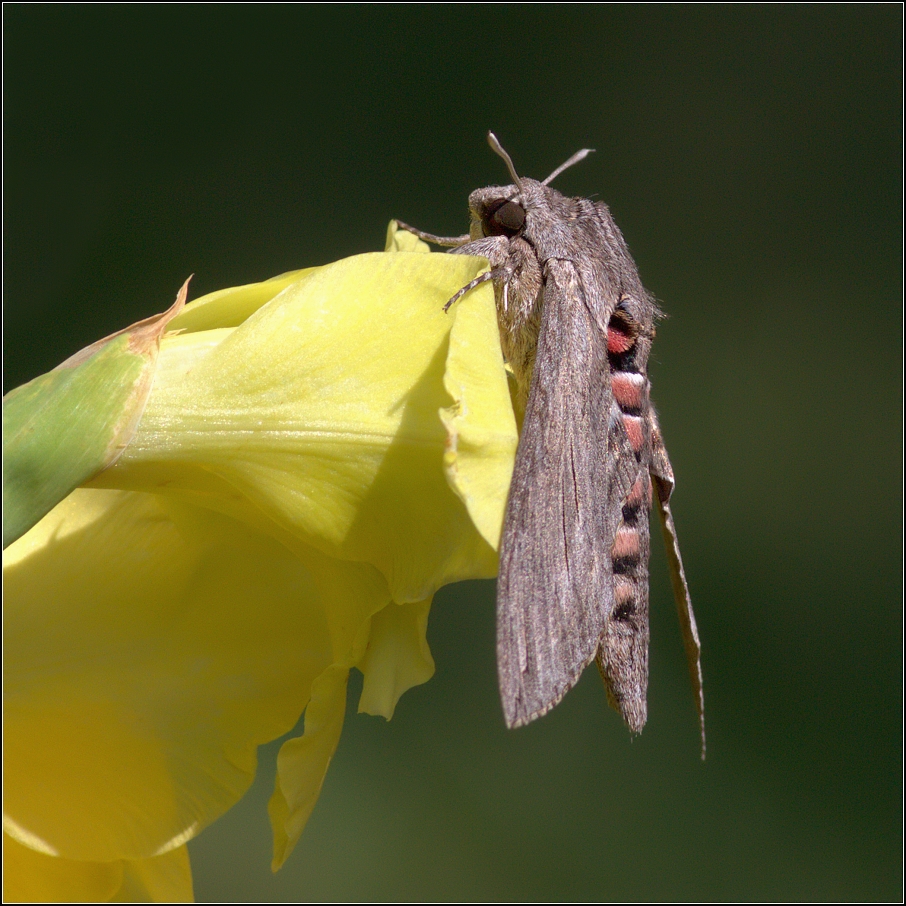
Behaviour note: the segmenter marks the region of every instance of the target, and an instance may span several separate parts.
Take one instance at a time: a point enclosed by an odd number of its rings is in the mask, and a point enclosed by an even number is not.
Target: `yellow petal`
[[[56,857],[42,853],[23,845],[4,833],[3,838],[3,894],[5,902],[106,902],[111,900],[122,883],[123,863],[119,860],[111,862],[85,862]]]
[[[445,429],[437,413],[451,403],[444,383],[451,329],[470,307],[477,307],[489,337],[496,328],[489,287],[466,295],[453,316],[443,313],[442,304],[484,266],[483,258],[398,253],[356,256],[305,274],[234,330],[191,334],[164,342],[155,385],[136,436],[118,464],[94,480],[94,486],[175,490],[245,503],[304,541],[331,556],[374,564],[385,577],[397,602],[425,600],[446,582],[496,573],[496,555],[444,478]],[[505,379],[495,339],[490,358],[487,349],[473,346],[467,378],[476,385],[496,383],[495,399],[504,402]],[[487,451],[487,456],[512,458],[505,444]],[[467,447],[470,439],[457,428]]]
[[[358,708],[359,712],[391,718],[401,695],[414,686],[427,682],[433,675],[435,666],[426,638],[427,626],[431,600],[399,605],[393,604],[378,612],[372,619],[367,649],[358,666],[365,678]]]
[[[5,552],[5,692],[4,729],[5,815],[22,843],[70,859],[101,861],[149,858],[181,844],[233,805],[254,778],[257,746],[290,730],[308,701],[313,681],[335,662],[359,657],[371,615],[390,601],[385,582],[371,566],[338,562],[310,550],[294,549],[227,517],[149,494],[79,490]]]
[[[307,704],[304,736],[282,746],[271,809],[277,866],[290,854],[313,808],[342,729],[348,670],[358,664],[366,675],[361,708],[390,717],[402,691],[429,677],[434,665],[425,638],[430,596],[446,581],[492,575],[517,436],[496,331],[493,293],[487,284],[466,295],[447,316],[442,305],[487,265],[483,259],[423,254],[417,239],[409,251],[359,257],[204,298],[173,323],[183,332],[163,339],[155,381],[139,430],[118,464],[92,481],[92,488],[124,488],[130,491],[81,490],[72,495],[6,552],[6,760],[8,825],[20,844],[82,864],[123,862],[134,867],[117,890],[133,890],[135,868],[174,851],[241,796],[255,771],[255,747],[290,730]]]
[[[111,899],[112,902],[190,902],[194,900],[193,894],[191,870],[186,846],[180,846],[172,850],[148,859],[123,861],[123,876],[121,884]]]
[[[451,486],[464,503],[472,520],[482,536],[494,550],[498,549],[518,438],[508,382],[499,343],[493,292],[489,284],[484,284],[480,289],[474,290],[456,304],[443,385],[453,399],[453,404],[442,409],[440,415],[448,434],[444,465],[446,476]]]
[[[277,761],[278,774],[268,809],[274,835],[274,855],[272,865],[274,871],[280,868],[301,836],[319,795],[327,769],[339,742],[345,715],[346,691],[349,672],[348,666],[338,664],[325,671],[315,681],[310,702],[305,713],[305,731],[302,737],[289,740],[281,746]]]
[[[188,331],[192,332],[237,326],[277,295],[285,288],[318,268],[307,268],[286,273],[261,282],[219,290],[191,301],[169,325],[170,331]]]
[[[186,848],[182,846],[162,855],[142,860],[119,860],[111,862],[87,862],[49,856],[18,843],[5,833],[3,839],[3,894],[5,902],[191,902],[193,898],[191,872]]]

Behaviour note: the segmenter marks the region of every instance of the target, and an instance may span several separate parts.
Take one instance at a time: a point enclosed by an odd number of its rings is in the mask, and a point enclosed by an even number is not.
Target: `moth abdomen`
[[[647,719],[648,639],[649,635],[648,624],[649,596],[648,587],[648,562],[650,550],[648,509],[651,487],[647,467],[643,465],[622,506],[622,520],[616,532],[611,549],[612,574],[614,607],[606,624],[596,660],[607,691],[608,703],[622,716],[632,733],[640,733]]]
[[[616,604],[612,619],[623,622],[629,621],[636,612],[635,589],[634,583],[629,578],[622,576],[617,576],[614,583],[615,603]],[[602,656],[599,653],[599,663]]]
[[[603,679],[610,705],[619,712],[633,733],[640,733],[647,719],[648,643],[648,565],[650,546],[648,513],[652,490],[649,469],[651,444],[649,384],[645,370],[652,331],[646,324],[644,306],[636,305],[643,318],[632,317],[627,301],[620,301],[609,321],[606,342],[611,393],[636,462],[636,477],[623,498],[611,503],[619,506],[620,519],[610,549],[613,590],[613,608],[606,622],[596,660]]]
[[[640,375],[633,375],[623,372],[611,375],[611,383],[614,397],[621,411],[623,426],[637,461],[641,463],[650,459],[648,452],[650,448],[650,428],[646,415],[649,407],[647,379]],[[634,379],[642,377],[641,382]]]
[[[635,480],[622,505],[622,517],[624,523],[631,523],[637,518],[640,511],[646,511],[651,508],[652,498],[652,488],[649,474],[645,471]]]
[[[617,532],[612,549],[612,558],[614,573],[626,573],[637,563],[640,553],[641,546],[637,529],[632,523],[628,524],[624,521]]]
[[[642,374],[636,372],[616,371],[611,373],[611,385],[614,398],[623,413],[638,416],[644,415],[647,410],[649,400],[648,396],[649,390],[647,378]]]
[[[623,310],[618,307],[610,319],[608,326],[607,348],[611,355],[624,355],[633,349],[638,333],[637,323]]]

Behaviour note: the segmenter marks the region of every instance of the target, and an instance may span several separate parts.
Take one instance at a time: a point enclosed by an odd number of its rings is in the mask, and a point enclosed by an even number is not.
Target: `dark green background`
[[[493,127],[523,173],[541,178],[581,146],[598,152],[557,180],[562,192],[597,195],[610,204],[649,286],[672,317],[660,327],[651,374],[678,481],[674,507],[704,644],[710,757],[699,763],[695,721],[662,554],[653,559],[650,718],[643,736],[630,741],[592,671],[552,714],[523,731],[505,731],[495,688],[493,583],[447,587],[435,600],[429,636],[438,667],[435,679],[403,697],[393,722],[351,714],[313,819],[286,868],[271,877],[266,811],[275,745],[263,750],[261,777],[250,796],[191,845],[198,899],[373,900],[898,900],[902,897],[901,750],[901,8],[890,6],[725,7],[118,7],[4,6],[5,194],[5,374],[8,388],[34,376],[100,336],[168,306],[185,277],[194,271],[193,295],[380,247],[393,215],[441,233],[464,230],[469,190],[508,179],[483,137]]]

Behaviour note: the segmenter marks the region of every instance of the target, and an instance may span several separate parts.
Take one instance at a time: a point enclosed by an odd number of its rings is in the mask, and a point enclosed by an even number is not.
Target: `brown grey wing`
[[[651,474],[658,503],[657,507],[666,547],[668,564],[695,701],[699,717],[702,759],[705,758],[706,745],[701,656],[701,644],[678,544],[676,531],[669,503],[675,484],[673,471],[665,448],[656,416],[652,407],[649,414],[649,424],[651,443]]]
[[[568,262],[553,260],[545,266],[544,305],[530,392],[507,505],[500,555],[497,600],[498,673],[506,721],[510,727],[525,724],[548,711],[562,698],[595,656],[614,607],[613,571],[610,553],[621,517],[621,505],[640,467],[611,391],[606,337],[592,311],[577,272]]]

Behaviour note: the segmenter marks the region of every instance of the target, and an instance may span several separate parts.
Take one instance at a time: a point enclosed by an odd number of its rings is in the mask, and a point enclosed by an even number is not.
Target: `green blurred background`
[[[693,707],[662,553],[654,553],[649,726],[633,741],[610,709],[593,670],[553,713],[523,731],[505,731],[495,688],[493,582],[446,587],[436,598],[429,634],[438,674],[403,698],[392,722],[355,714],[356,682],[344,735],[310,824],[285,869],[272,876],[266,813],[276,744],[263,748],[260,778],[242,803],[190,844],[198,900],[898,900],[902,898],[901,657],[902,9],[891,6],[666,7],[662,6],[327,6],[4,6],[5,193],[4,376],[8,389],[52,367],[81,346],[169,305],[190,272],[194,295],[381,247],[393,215],[442,234],[464,230],[469,190],[508,179],[483,136],[494,128],[523,174],[541,178],[581,146],[598,152],[557,180],[561,191],[606,199],[627,238],[645,281],[671,316],[660,328],[652,366],[654,393],[678,478],[674,508],[703,641],[710,754],[700,764]]]

